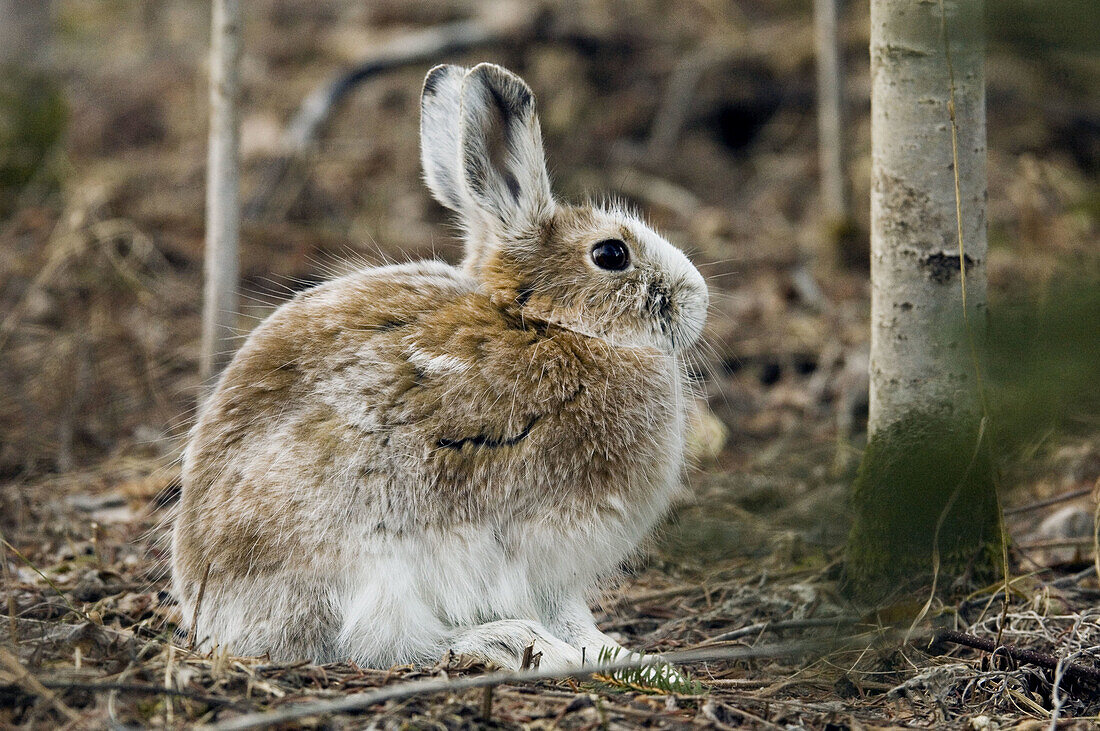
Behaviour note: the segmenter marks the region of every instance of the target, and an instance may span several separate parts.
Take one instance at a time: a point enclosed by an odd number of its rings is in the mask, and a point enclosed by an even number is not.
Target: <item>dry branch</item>
[[[1053,655],[1035,650],[997,643],[992,640],[953,630],[943,630],[935,637],[939,641],[946,641],[991,653],[1004,655],[1018,662],[1033,664],[1054,671],[1058,669],[1061,661],[1063,675],[1068,678],[1100,684],[1100,669],[1070,662],[1063,662]]]
[[[1094,491],[1093,487],[1082,488],[1048,498],[1023,505],[1005,508],[1004,513],[1006,516],[1028,512],[1089,495]]]
[[[667,160],[687,123],[696,91],[705,74],[714,67],[727,62],[743,49],[732,41],[726,40],[718,43],[706,44],[689,54],[677,63],[670,76],[663,99],[655,114],[645,152],[646,157],[660,161]]]
[[[513,683],[570,678],[585,678],[597,673],[604,674],[624,670],[653,666],[711,661],[768,658],[801,655],[836,647],[818,642],[798,642],[756,647],[741,647],[706,650],[691,650],[625,661],[606,663],[572,671],[537,670],[513,672],[501,672],[469,677],[401,683],[368,692],[337,699],[299,703],[274,711],[249,714],[214,724],[210,728],[222,731],[267,727],[313,716],[361,710],[380,703],[425,695],[461,691]]]
[[[10,672],[14,675],[15,681],[31,693],[45,699],[59,712],[71,721],[77,721],[81,718],[75,711],[64,703],[55,693],[50,690],[22,666],[17,657],[5,649],[0,648],[0,663]]]
[[[1083,536],[1079,537],[1063,538],[1038,540],[1029,542],[1023,542],[1016,544],[1016,548],[1022,550],[1044,550],[1064,548],[1092,548],[1094,544],[1094,539],[1090,536]]]
[[[836,617],[823,617],[771,622],[761,622],[717,635],[704,641],[702,646],[739,639],[744,637],[771,632],[828,627],[839,628],[846,625],[850,625],[858,621],[858,617],[850,616],[838,616]]]
[[[343,72],[319,86],[306,97],[282,135],[280,155],[268,162],[256,191],[245,207],[245,218],[254,219],[262,217],[270,200],[293,162],[315,142],[336,108],[352,89],[366,80],[384,72],[411,65],[436,61],[447,55],[531,36],[534,17],[529,13],[513,10],[493,13],[490,17],[455,22],[403,35],[383,45],[353,68]]]
[[[244,707],[241,703],[227,698],[199,692],[178,689],[161,685],[117,682],[93,682],[54,680],[41,680],[41,685],[47,689],[63,691],[81,691],[94,693],[105,692],[120,692],[130,694],[171,696],[199,702],[209,705],[223,707]]]

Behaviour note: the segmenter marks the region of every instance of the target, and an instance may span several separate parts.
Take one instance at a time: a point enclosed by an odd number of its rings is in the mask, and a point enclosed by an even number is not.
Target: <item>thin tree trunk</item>
[[[242,21],[239,0],[214,0],[210,64],[211,72],[210,89],[211,119],[209,136],[206,211],[206,241],[204,303],[200,371],[204,382],[209,382],[227,363],[231,354],[238,304],[240,202],[239,197],[239,130],[238,103]]]
[[[855,523],[849,545],[848,576],[857,594],[871,595],[940,573],[940,587],[964,573],[987,578],[996,562],[999,526],[985,426],[982,418],[978,353],[986,311],[986,136],[980,0],[871,0],[872,132],[872,285],[869,442],[854,492]]]
[[[851,219],[845,169],[844,122],[843,104],[844,84],[838,29],[838,18],[841,0],[815,0],[815,42],[816,46],[818,145],[821,203],[823,217],[827,224],[834,227]]]

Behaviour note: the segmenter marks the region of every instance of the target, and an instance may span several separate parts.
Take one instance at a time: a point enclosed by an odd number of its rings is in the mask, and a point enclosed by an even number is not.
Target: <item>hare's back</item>
[[[286,417],[316,404],[319,396],[343,397],[370,387],[370,378],[363,382],[364,368],[381,376],[394,365],[393,351],[400,348],[404,335],[421,322],[430,321],[456,299],[467,298],[477,284],[450,265],[433,261],[364,269],[306,291],[280,307],[250,335],[229,366],[200,419],[193,442],[216,441],[219,431],[241,429],[244,437],[261,438],[270,420],[285,421]],[[202,440],[203,431],[213,431]]]
[[[215,545],[222,536],[230,553],[235,545],[248,545],[246,564],[265,554],[254,546],[276,536],[287,540],[312,533],[311,518],[323,521],[346,508],[347,482],[361,479],[350,463],[366,463],[385,442],[387,429],[378,422],[394,418],[394,407],[409,371],[401,354],[406,334],[458,299],[468,299],[476,286],[457,270],[438,261],[366,269],[308,290],[279,308],[251,334],[228,367],[204,408],[185,452],[179,538],[189,537],[214,553],[222,551]],[[248,516],[265,525],[262,534],[241,543]],[[272,558],[285,551],[266,551]]]
[[[226,371],[210,409],[227,399],[252,408],[272,407],[284,413],[287,407],[286,398],[321,388],[337,374],[352,364],[361,365],[366,352],[399,345],[402,332],[423,321],[431,321],[435,314],[457,299],[466,297],[477,287],[473,280],[443,262],[419,262],[361,270],[304,292],[279,308],[251,334]],[[383,368],[386,364],[375,359],[374,364]]]

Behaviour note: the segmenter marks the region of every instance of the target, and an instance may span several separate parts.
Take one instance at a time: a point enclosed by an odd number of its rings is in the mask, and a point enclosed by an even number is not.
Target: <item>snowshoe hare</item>
[[[552,197],[533,93],[521,79],[497,65],[439,66],[428,72],[422,92],[421,133],[423,172],[435,199],[458,214],[465,232],[466,257],[459,267],[431,261],[368,268],[302,292],[252,331],[204,405],[183,459],[183,490],[172,541],[174,588],[189,623],[205,576],[207,580],[193,630],[204,646],[278,659],[344,660],[375,667],[436,661],[449,649],[512,669],[532,642],[544,668],[571,668],[619,646],[598,629],[586,602],[600,578],[615,572],[665,512],[680,479],[690,395],[681,354],[702,332],[709,297],[703,279],[683,253],[621,207],[567,206]]]

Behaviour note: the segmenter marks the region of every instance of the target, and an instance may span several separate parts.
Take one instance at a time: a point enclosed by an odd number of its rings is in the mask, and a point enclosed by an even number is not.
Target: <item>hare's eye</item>
[[[608,239],[594,245],[591,251],[592,259],[597,266],[605,270],[618,271],[626,269],[630,262],[629,251],[623,241],[615,239]]]

